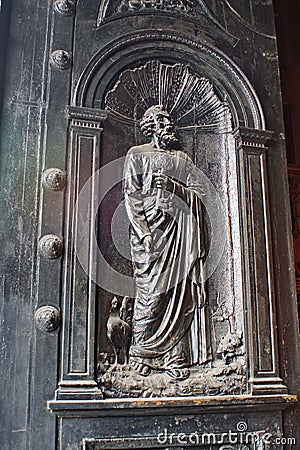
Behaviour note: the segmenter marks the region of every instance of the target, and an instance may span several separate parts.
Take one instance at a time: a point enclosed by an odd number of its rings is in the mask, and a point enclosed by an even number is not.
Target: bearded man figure
[[[145,113],[140,124],[142,133],[152,139],[149,143],[133,147],[127,153],[124,171],[124,192],[126,209],[130,222],[130,239],[136,291],[133,318],[132,342],[129,353],[131,366],[142,375],[148,376],[152,369],[166,372],[170,376],[179,380],[187,379],[190,374],[189,367],[206,362],[209,358],[209,347],[205,309],[206,298],[204,284],[203,262],[205,255],[205,249],[200,188],[197,180],[195,167],[189,157],[179,149],[179,144],[170,115],[161,105],[150,107]]]

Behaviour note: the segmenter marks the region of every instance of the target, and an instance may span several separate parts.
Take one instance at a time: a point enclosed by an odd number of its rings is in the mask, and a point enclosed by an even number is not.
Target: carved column
[[[234,132],[237,140],[240,185],[240,195],[242,214],[242,233],[244,245],[243,253],[244,271],[244,286],[245,310],[247,327],[249,356],[250,387],[253,394],[287,393],[279,374],[276,322],[276,310],[272,252],[272,240],[270,224],[271,217],[269,207],[268,188],[267,151],[266,143],[270,140],[272,135],[270,131],[240,128]]]
[[[78,208],[76,202],[81,189],[99,167],[100,139],[102,128],[102,122],[107,118],[107,111],[101,110],[68,106],[67,112],[71,121],[69,129],[69,160],[68,169],[70,182],[68,188],[66,223],[70,225],[66,232],[66,261],[64,283],[64,302],[62,336],[63,346],[62,369],[58,392],[58,398],[69,398],[80,390],[80,395],[84,396],[92,391],[94,396],[98,393],[96,380],[94,351],[95,335],[95,285],[89,276],[83,269],[76,256],[75,246],[81,238],[81,234],[78,228],[78,219],[80,214],[86,216],[86,223],[90,230],[90,234],[96,232],[95,224],[92,219],[95,215],[93,200],[97,194],[97,187],[92,182],[88,194],[88,198],[83,207]],[[89,242],[81,242],[90,264],[95,262],[94,251]]]

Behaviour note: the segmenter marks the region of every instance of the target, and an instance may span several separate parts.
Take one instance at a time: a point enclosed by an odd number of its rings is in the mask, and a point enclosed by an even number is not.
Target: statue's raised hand
[[[165,174],[161,173],[154,173],[153,176],[154,183],[156,188],[165,190],[169,191],[173,191],[174,185],[173,181],[167,176]]]

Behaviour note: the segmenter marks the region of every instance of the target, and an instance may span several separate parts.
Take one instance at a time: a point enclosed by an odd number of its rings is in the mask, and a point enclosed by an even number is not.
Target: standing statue
[[[203,363],[209,359],[209,347],[206,330],[205,305],[206,300],[204,283],[203,262],[205,251],[200,187],[195,176],[195,167],[189,157],[179,149],[179,144],[170,115],[161,105],[150,107],[145,113],[140,124],[143,134],[152,139],[149,143],[133,147],[127,153],[124,171],[124,192],[126,209],[130,222],[130,240],[136,290],[132,326],[132,340],[129,352],[130,363],[134,369],[142,375],[148,376],[152,369],[166,372],[170,376],[179,380],[187,379],[190,374],[189,368],[194,365]]]

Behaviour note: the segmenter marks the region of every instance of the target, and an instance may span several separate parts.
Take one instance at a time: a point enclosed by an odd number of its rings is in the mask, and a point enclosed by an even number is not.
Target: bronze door
[[[279,449],[295,445],[297,351],[297,308],[293,275],[284,137],[273,14],[271,2],[207,2],[203,0],[92,0],[61,0],[29,3],[23,1],[11,1],[11,11],[0,12],[10,27],[2,32],[5,58],[1,128],[3,290],[2,314],[3,448],[36,449],[199,448],[204,450]]]

